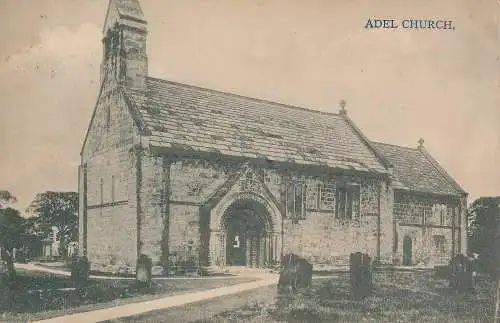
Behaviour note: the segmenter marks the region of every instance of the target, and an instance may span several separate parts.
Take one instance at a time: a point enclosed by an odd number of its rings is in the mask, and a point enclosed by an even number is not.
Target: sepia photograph
[[[254,322],[500,322],[500,0],[379,0],[310,0],[0,0],[2,39],[0,50],[0,322]]]

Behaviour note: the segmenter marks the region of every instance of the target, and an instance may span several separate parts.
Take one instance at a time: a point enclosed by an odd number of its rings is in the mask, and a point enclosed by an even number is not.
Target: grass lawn
[[[26,271],[17,268],[17,280],[14,287],[10,289],[5,286],[0,286],[0,320],[10,322],[14,321],[19,322],[38,319],[43,319],[73,313],[86,311],[115,306],[134,302],[145,301],[162,297],[247,282],[255,280],[254,278],[245,278],[239,277],[220,279],[166,280],[155,280],[151,289],[144,289],[137,285],[134,280],[115,280],[111,279],[90,280],[87,285],[76,289],[69,277],[57,276],[40,272]]]
[[[194,322],[201,323],[228,322],[361,322],[365,321],[384,322],[491,322],[494,306],[494,284],[490,281],[482,280],[478,281],[476,294],[470,295],[458,295],[449,289],[447,281],[435,277],[433,272],[393,272],[375,272],[374,277],[375,290],[372,295],[365,299],[357,301],[350,297],[349,274],[339,274],[334,278],[326,278],[314,280],[312,288],[308,291],[289,297],[277,297],[275,302],[270,303],[262,302],[247,302],[244,306],[223,312],[208,319],[199,320]],[[276,295],[276,289],[264,289],[261,291]]]

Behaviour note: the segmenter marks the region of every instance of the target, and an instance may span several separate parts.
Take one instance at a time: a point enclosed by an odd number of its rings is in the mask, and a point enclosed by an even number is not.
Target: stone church
[[[343,102],[338,113],[327,113],[149,77],[146,47],[148,28],[138,0],[110,0],[104,27],[100,89],[81,152],[81,164],[79,168],[79,222],[80,249],[89,259],[93,269],[112,272],[124,267],[134,270],[137,257],[142,253],[152,258],[154,265],[168,267],[170,256],[194,258],[199,266],[266,266],[279,263],[282,255],[291,252],[301,255],[316,265],[347,265],[350,252],[365,251],[380,263],[411,265],[420,264],[431,265],[445,262],[454,254],[466,250],[466,193],[423,147],[423,141],[414,149],[370,141],[349,117]]]

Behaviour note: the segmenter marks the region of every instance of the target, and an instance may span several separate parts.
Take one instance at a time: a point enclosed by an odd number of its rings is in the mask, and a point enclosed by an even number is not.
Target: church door
[[[228,230],[228,236],[227,243],[228,241],[227,249],[228,257],[227,261],[228,265],[237,266],[246,266],[246,237],[245,233],[241,230]]]
[[[243,200],[235,202],[225,213],[223,229],[227,237],[226,250],[226,259],[225,263],[230,266],[241,266],[258,267],[264,265],[266,254],[271,254],[266,251],[266,240],[268,250],[272,246],[269,239],[266,239],[269,235],[266,229],[266,225],[268,220],[268,213],[252,201]]]

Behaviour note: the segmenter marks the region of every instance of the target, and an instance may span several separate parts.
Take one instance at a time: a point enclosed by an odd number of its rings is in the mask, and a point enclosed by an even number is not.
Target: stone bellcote
[[[118,84],[137,89],[144,89],[146,85],[146,78],[148,74],[148,63],[146,43],[147,37],[147,23],[144,19],[143,13],[138,0],[110,0],[109,3],[103,30],[103,59],[101,65],[101,82],[103,82],[106,76],[111,77],[117,80]]]

